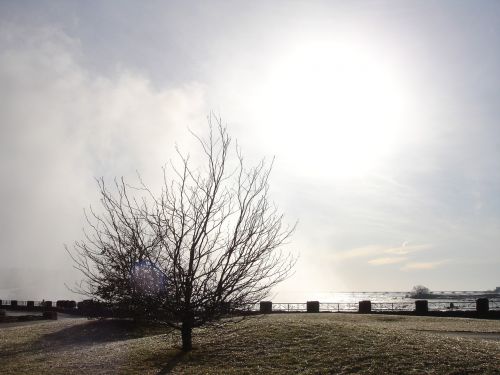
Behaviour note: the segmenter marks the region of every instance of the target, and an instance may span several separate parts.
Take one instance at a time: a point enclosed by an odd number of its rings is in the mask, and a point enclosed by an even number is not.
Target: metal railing
[[[306,303],[273,303],[272,307],[273,311],[297,312],[301,312],[306,311],[307,307],[306,308]]]
[[[449,302],[437,301],[428,301],[428,311],[476,311],[476,301],[453,301]],[[415,301],[407,301],[403,302],[371,302],[371,311],[376,312],[390,312],[411,311],[415,311]],[[359,309],[359,303],[320,303],[319,308],[320,312],[357,312]],[[272,312],[307,312],[307,304],[294,302],[286,303],[280,302],[276,303],[272,302]],[[489,311],[500,311],[500,300],[489,300]],[[248,305],[247,310],[252,311],[259,311],[259,304]]]
[[[38,308],[44,307],[44,304],[46,301],[21,300],[7,300],[4,299],[0,300],[0,307],[12,307],[14,302],[16,307],[25,308],[35,307]],[[52,306],[56,306],[56,302],[52,302]]]
[[[491,310],[499,310],[500,312],[500,300],[496,301],[491,301],[490,299],[490,305],[489,305]]]
[[[373,311],[412,311],[415,307],[415,306],[414,302],[377,302],[371,304],[371,307]]]
[[[320,311],[335,312],[342,312],[357,311],[358,307],[358,303],[320,303]]]
[[[448,302],[428,300],[428,311],[476,311],[476,301],[466,300],[468,301],[450,301]],[[371,302],[371,311],[376,312],[384,312],[415,311],[415,301],[406,301],[404,302]],[[331,302],[323,303],[319,302],[319,312],[357,312],[359,308],[359,303],[337,303]],[[272,303],[272,312],[307,312],[307,304],[294,302],[284,303],[279,302],[277,303]],[[32,306],[36,308],[42,308],[44,301],[5,300],[0,300],[0,307],[11,307],[13,301],[18,302],[16,306],[25,309],[29,307],[27,302],[33,302]],[[500,299],[489,300],[489,311],[500,311]],[[260,307],[258,303],[249,305],[242,309],[248,311],[259,311]],[[51,306],[56,307],[56,303],[54,301]]]

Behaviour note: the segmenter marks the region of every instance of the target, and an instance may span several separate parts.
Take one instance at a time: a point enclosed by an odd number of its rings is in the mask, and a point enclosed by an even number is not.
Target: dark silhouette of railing
[[[411,313],[424,314],[436,312],[472,312],[478,314],[486,315],[490,312],[500,316],[500,299],[490,300],[486,298],[479,298],[475,301],[457,301],[449,302],[426,300],[422,300],[398,302],[381,302],[361,301],[357,303],[322,303],[318,301],[310,301],[303,303],[276,303],[269,301],[264,301],[257,304],[248,305],[243,308],[237,309],[227,308],[232,313],[270,313],[319,312],[340,312],[379,313]],[[96,301],[88,300],[78,302],[66,300],[59,300],[55,302],[42,300],[43,301],[0,300],[0,309],[26,311],[54,311],[91,316],[120,316],[120,311]]]
[[[54,302],[47,300],[38,301],[30,300],[26,301],[24,300],[0,300],[0,308],[5,309],[24,311],[54,311],[69,312],[77,310],[77,303],[72,300],[59,300],[54,303]]]
[[[500,311],[500,301],[496,300],[492,301],[485,298],[480,298],[475,301],[458,301],[448,302],[423,300],[399,302],[381,302],[361,301],[357,303],[323,303],[319,302],[319,312],[357,312],[363,310],[367,312],[410,312],[414,311],[431,312],[470,311],[482,312],[487,311]],[[266,301],[265,311],[263,311],[262,303],[248,306],[248,309],[252,311],[268,312],[311,312],[308,308],[308,303],[277,303]]]

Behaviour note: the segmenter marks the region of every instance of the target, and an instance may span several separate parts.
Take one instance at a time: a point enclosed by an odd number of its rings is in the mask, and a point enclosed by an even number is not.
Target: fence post
[[[307,312],[310,313],[319,313],[319,301],[307,301],[306,305],[307,307]]]
[[[428,301],[426,300],[416,300],[415,303],[415,312],[418,314],[424,314],[424,315],[428,313]]]
[[[476,312],[479,314],[487,314],[489,310],[489,299],[487,298],[480,298],[476,300]]]
[[[361,313],[371,313],[371,301],[367,300],[362,300],[364,301],[359,301],[358,308],[358,312]]]
[[[260,313],[267,314],[272,312],[272,302],[270,301],[261,301],[260,304]]]

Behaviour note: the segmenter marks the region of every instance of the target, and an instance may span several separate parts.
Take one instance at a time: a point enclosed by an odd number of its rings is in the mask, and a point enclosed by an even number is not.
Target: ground
[[[168,374],[352,374],[500,374],[500,321],[449,318],[323,313],[319,314],[276,314],[253,317],[237,324],[231,323],[194,330],[194,351],[184,355],[180,350],[180,334],[176,331],[170,332],[163,327],[137,326],[129,322],[105,320],[66,319],[41,323],[0,327],[0,374],[44,373],[57,374]]]

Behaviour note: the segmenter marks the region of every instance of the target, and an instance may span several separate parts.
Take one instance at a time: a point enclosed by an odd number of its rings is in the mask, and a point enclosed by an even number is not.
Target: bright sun
[[[413,111],[408,86],[404,84],[396,65],[380,52],[358,43],[307,42],[296,46],[292,51],[275,62],[264,87],[266,114],[275,133],[270,135],[275,139],[282,139],[282,150],[294,165],[312,172],[318,169],[335,177],[349,177],[363,175],[372,171],[389,155],[403,145],[405,139],[409,137]]]

